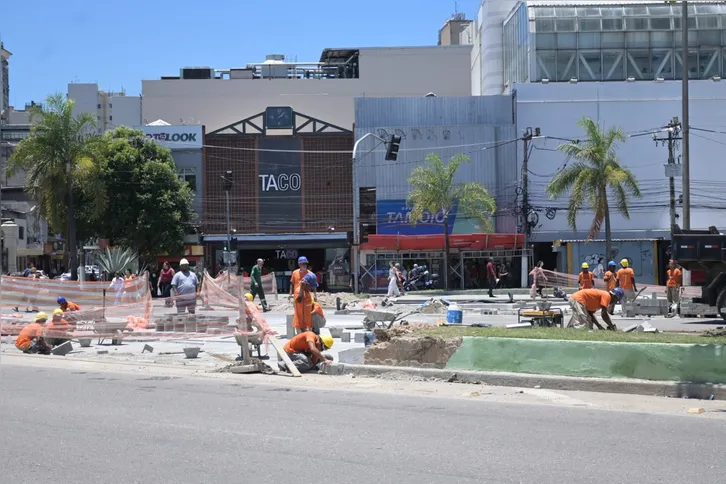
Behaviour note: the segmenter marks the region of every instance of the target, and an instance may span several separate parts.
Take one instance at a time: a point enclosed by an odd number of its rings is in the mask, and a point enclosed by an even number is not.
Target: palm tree
[[[584,117],[577,123],[585,132],[587,140],[583,142],[575,141],[560,145],[558,149],[575,161],[554,176],[545,189],[552,199],[557,199],[569,193],[568,222],[572,229],[576,230],[576,218],[585,203],[594,213],[587,240],[594,238],[600,231],[604,222],[605,228],[606,256],[609,260],[612,256],[612,243],[610,210],[611,200],[615,205],[616,210],[626,218],[629,218],[629,198],[640,198],[641,194],[634,174],[627,168],[621,165],[617,156],[618,144],[628,139],[620,128],[614,126],[605,131],[592,119]]]
[[[425,212],[433,214],[442,213],[445,239],[444,286],[448,290],[448,265],[450,249],[449,236],[449,216],[455,205],[459,213],[467,217],[477,220],[482,231],[489,232],[493,227],[491,219],[496,209],[496,202],[489,194],[486,188],[480,184],[475,182],[455,183],[455,176],[461,164],[471,160],[462,154],[457,155],[445,164],[437,154],[430,154],[426,157],[427,165],[414,168],[409,179],[409,183],[412,187],[407,200],[407,205],[412,208],[410,215],[410,224],[415,225],[420,221]]]
[[[100,171],[94,160],[95,147],[100,137],[95,135],[95,117],[88,113],[73,115],[74,101],[66,98],[63,94],[58,93],[48,97],[44,106],[31,106],[31,119],[33,124],[30,136],[19,143],[8,161],[6,171],[8,176],[25,171],[25,192],[38,204],[40,215],[47,220],[53,232],[64,234],[67,238],[72,279],[77,279],[78,262],[77,257],[76,224],[73,195],[74,188],[82,190],[95,199],[94,210],[100,214],[105,206],[105,196],[100,191],[102,184],[80,183],[84,181],[91,181]]]

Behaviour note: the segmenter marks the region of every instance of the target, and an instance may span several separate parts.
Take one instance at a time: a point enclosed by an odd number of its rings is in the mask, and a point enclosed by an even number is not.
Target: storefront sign
[[[201,149],[203,144],[202,125],[176,125],[174,126],[141,126],[135,128],[144,132],[147,137],[155,141],[161,145],[173,149]]]
[[[411,208],[406,205],[406,200],[379,200],[377,203],[377,234],[426,235],[444,234],[444,224],[445,218],[443,212],[439,212],[435,215],[425,211],[419,222],[414,227],[410,223],[410,216]],[[456,206],[449,215],[449,233],[452,234],[456,216]]]
[[[297,260],[298,256],[298,250],[292,249],[283,249],[281,250],[276,250],[276,258],[279,259],[293,259]]]
[[[259,227],[263,232],[290,232],[302,229],[302,201],[303,183],[301,166],[302,154],[302,139],[273,136],[264,136],[259,138],[258,145],[259,151],[257,155],[259,188],[258,199]]]

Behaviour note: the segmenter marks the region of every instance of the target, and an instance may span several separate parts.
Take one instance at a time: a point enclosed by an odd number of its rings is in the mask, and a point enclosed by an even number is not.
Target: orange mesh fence
[[[239,282],[243,279],[244,288],[243,293],[249,292],[251,279],[248,276],[243,278],[235,274],[228,274],[224,272],[213,278],[209,273],[205,271],[200,295],[204,307],[215,307],[238,308],[239,304]],[[275,273],[266,275],[262,276],[262,285],[267,298],[278,298]]]
[[[546,280],[542,286],[549,288],[555,287],[576,289],[579,288],[578,275],[556,272],[547,270],[543,270]],[[666,286],[638,283],[636,277],[636,286],[640,289],[647,287],[643,292],[643,295],[649,296],[653,293],[660,294],[665,294],[666,290]],[[701,296],[701,287],[697,286],[688,286],[683,288],[683,298],[695,298]],[[594,278],[594,287],[600,289],[606,289],[606,283],[602,279]]]
[[[122,330],[129,325],[140,328],[148,327],[152,312],[152,300],[148,280],[143,276],[123,283],[70,281],[54,279],[36,279],[23,277],[1,276],[0,281],[0,331],[4,334],[17,334],[24,326],[32,321],[36,313],[40,311],[46,312],[50,317],[54,309],[58,308],[57,299],[62,296],[68,301],[80,306],[80,310],[65,312],[64,319],[78,328],[93,329],[114,334],[117,329]]]

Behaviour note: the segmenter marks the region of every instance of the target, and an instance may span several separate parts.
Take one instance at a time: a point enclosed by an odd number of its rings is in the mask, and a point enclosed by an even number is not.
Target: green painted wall
[[[726,383],[726,351],[724,345],[691,345],[600,342],[499,338],[464,337],[462,344],[447,363],[446,369],[493,371],[570,376],[631,378],[660,381],[685,381],[701,383]]]

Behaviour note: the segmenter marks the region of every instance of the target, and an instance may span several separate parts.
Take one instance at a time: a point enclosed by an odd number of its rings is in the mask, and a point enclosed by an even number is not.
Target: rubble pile
[[[419,312],[422,314],[445,314],[447,311],[447,306],[442,302],[438,299],[432,298],[420,308]]]

